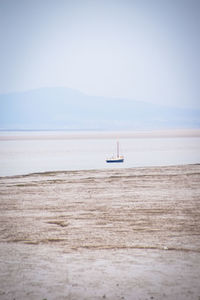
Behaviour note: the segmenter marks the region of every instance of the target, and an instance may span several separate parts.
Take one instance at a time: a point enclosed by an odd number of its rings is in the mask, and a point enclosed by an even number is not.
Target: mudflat
[[[200,299],[200,193],[200,165],[185,165],[177,166],[121,169],[56,172],[52,172],[0,178],[0,299],[48,299],[68,299],[72,300],[93,299],[109,299],[113,300],[122,299],[181,299]]]

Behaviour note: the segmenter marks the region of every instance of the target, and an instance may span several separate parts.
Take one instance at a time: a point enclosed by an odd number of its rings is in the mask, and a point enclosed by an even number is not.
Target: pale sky
[[[141,101],[187,107],[200,107],[199,91],[200,67],[200,0],[56,0],[0,0],[0,93],[5,93],[45,87],[54,87],[61,86],[79,90],[89,95],[128,98]]]

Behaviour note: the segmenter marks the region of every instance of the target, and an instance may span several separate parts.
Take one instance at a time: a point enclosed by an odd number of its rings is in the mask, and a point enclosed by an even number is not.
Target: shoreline
[[[142,138],[186,138],[190,137],[193,138],[195,137],[200,138],[200,129],[167,129],[169,130],[163,129],[165,130],[137,130],[133,131],[129,130],[125,131],[0,131],[0,141],[19,140],[46,140],[50,139],[53,140],[57,140],[86,139],[126,139],[135,138],[133,139]]]
[[[84,169],[66,170],[62,170],[50,171],[52,170],[47,171],[35,172],[27,173],[23,174],[11,175],[0,176],[0,179],[24,178],[32,176],[42,176],[42,175],[46,176],[51,175],[68,174],[73,173],[71,174],[77,173],[92,172],[90,173],[97,172],[114,172],[117,170],[122,171],[126,171],[138,169],[145,169],[168,168],[173,167],[192,166],[196,166],[200,165],[200,163],[193,163],[189,164],[188,163],[184,164],[180,164],[164,165],[144,166],[128,167],[124,167],[126,168],[120,167],[119,169],[115,168],[109,168],[89,169]]]

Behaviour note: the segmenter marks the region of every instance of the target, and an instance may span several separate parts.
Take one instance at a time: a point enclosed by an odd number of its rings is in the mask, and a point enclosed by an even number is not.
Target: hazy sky
[[[27,90],[40,87],[63,86],[79,90],[90,95],[101,96],[123,97],[157,103],[162,103],[186,106],[200,107],[199,91],[200,67],[199,57],[200,49],[200,0],[77,0],[0,0],[0,93]]]

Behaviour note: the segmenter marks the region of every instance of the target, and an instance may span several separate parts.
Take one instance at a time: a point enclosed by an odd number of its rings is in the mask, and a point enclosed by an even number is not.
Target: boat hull
[[[124,159],[109,159],[105,161],[108,163],[123,163],[124,161]]]

